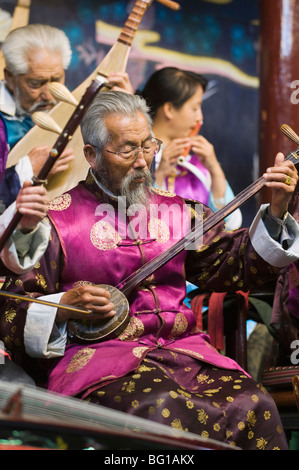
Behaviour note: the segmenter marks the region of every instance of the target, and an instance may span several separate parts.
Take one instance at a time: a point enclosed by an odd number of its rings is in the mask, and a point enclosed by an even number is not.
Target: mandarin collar
[[[15,100],[12,94],[10,93],[5,84],[4,80],[0,82],[0,98],[1,96],[0,105],[0,111],[12,117],[16,115],[16,105]]]

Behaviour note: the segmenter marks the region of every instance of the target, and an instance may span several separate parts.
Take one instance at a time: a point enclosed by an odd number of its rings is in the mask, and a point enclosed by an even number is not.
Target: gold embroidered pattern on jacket
[[[66,193],[62,195],[57,197],[52,201],[50,202],[49,206],[49,210],[57,211],[61,211],[65,210],[71,205],[72,199],[70,194],[68,193]]]
[[[144,330],[144,325],[141,320],[135,317],[131,317],[129,323],[124,331],[118,336],[121,341],[133,341],[137,339],[143,334]]]
[[[180,312],[176,314],[174,324],[172,330],[170,334],[170,338],[174,338],[179,336],[185,332],[188,327],[188,321],[184,314]]]
[[[92,228],[90,234],[90,239],[94,247],[102,251],[107,251],[112,250],[117,248],[117,244],[121,241],[121,238],[114,228],[110,224],[105,221],[100,221],[95,223]]]
[[[156,239],[157,242],[161,244],[166,243],[170,238],[170,232],[169,228],[163,220],[155,218],[151,218],[151,219],[148,224],[148,228],[151,239],[152,238]]]
[[[88,347],[86,347],[75,353],[70,362],[66,370],[67,373],[72,373],[76,372],[80,370],[87,365],[92,358],[96,350]]]

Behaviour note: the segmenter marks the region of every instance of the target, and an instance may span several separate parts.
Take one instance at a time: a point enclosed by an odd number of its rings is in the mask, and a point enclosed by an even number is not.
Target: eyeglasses
[[[117,155],[120,160],[127,163],[133,162],[137,159],[139,152],[143,153],[144,157],[154,157],[159,151],[163,142],[160,140],[152,137],[146,140],[141,147],[128,145],[122,149],[117,152],[112,151],[106,149],[106,152],[111,153]]]

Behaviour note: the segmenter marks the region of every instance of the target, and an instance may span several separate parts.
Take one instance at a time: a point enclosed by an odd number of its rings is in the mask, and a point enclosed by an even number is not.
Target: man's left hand
[[[284,160],[284,156],[281,152],[276,155],[274,166],[267,169],[263,176],[266,181],[266,186],[272,188],[272,197],[270,209],[273,216],[281,219],[288,210],[288,206],[298,181],[298,173],[294,164],[288,160]]]

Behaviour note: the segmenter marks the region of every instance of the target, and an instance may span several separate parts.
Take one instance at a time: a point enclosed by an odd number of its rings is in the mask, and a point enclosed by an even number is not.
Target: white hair
[[[61,54],[64,71],[66,70],[70,64],[72,52],[69,40],[64,32],[58,28],[47,25],[37,24],[32,24],[23,27],[17,28],[9,33],[2,45],[2,49],[7,68],[14,76],[28,73],[28,55],[31,51],[36,50],[44,49],[51,52],[56,52]]]
[[[149,108],[143,98],[138,95],[133,95],[119,91],[111,91],[107,92],[101,92],[97,94],[92,103],[87,110],[85,115],[81,123],[81,131],[84,144],[91,144],[101,151],[104,146],[106,145],[110,138],[105,123],[106,117],[110,114],[118,114],[126,116],[135,117],[139,112],[143,113],[147,121],[150,131],[152,126],[152,120],[149,114]]]

